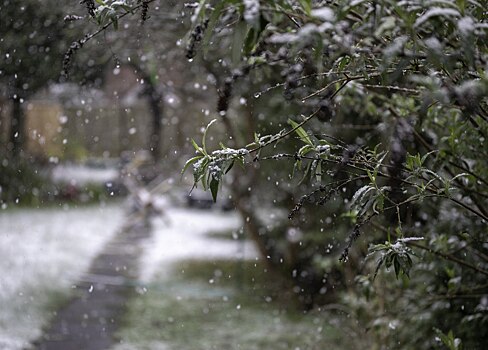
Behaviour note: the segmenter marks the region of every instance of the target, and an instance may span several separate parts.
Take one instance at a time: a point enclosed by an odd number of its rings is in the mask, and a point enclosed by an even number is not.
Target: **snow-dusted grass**
[[[180,260],[193,258],[206,259],[232,258],[237,259],[244,258],[253,260],[258,254],[251,243],[237,240],[222,240],[209,238],[207,234],[211,232],[230,230],[239,230],[242,225],[242,221],[236,212],[223,212],[215,210],[198,210],[177,208],[166,210],[166,220],[157,219],[153,221],[154,228],[152,237],[145,244],[141,262],[141,279],[145,282],[152,282],[157,271],[158,278],[170,271],[170,265]]]
[[[41,335],[41,329],[52,316],[55,309],[69,295],[72,285],[89,266],[90,260],[117,231],[122,219],[122,210],[119,205],[112,204],[106,207],[91,206],[74,209],[22,209],[0,212],[0,349],[12,350],[25,348],[34,339]]]
[[[82,185],[90,183],[102,184],[107,182],[116,180],[118,178],[119,174],[118,170],[114,167],[110,168],[94,168],[83,165],[69,164],[56,166],[52,171],[52,179],[56,182],[62,182]]]
[[[117,333],[120,342],[111,350],[209,350],[216,349],[277,350],[300,349],[304,350],[335,349],[353,349],[360,348],[341,325],[338,316],[326,311],[315,310],[306,314],[294,304],[292,299],[285,296],[286,292],[276,276],[272,276],[261,262],[230,260],[191,260],[175,263],[169,274],[165,274],[148,285],[147,292],[132,300],[129,304],[123,327]]]
[[[182,350],[239,349],[256,350],[279,349],[343,349],[354,348],[348,334],[335,323],[338,319],[327,312],[315,311],[305,315],[293,302],[279,278],[271,274],[257,257],[257,253],[250,242],[239,239],[237,234],[228,234],[222,240],[208,234],[213,232],[238,231],[243,224],[235,213],[181,209],[169,209],[166,214],[171,223],[168,227],[158,220],[154,222],[155,229],[152,239],[146,242],[141,268],[146,288],[137,297],[130,300],[122,327],[116,334],[120,341],[111,350]]]

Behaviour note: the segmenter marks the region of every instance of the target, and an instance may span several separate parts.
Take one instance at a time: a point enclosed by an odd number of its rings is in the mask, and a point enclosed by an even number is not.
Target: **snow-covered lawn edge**
[[[0,349],[13,350],[27,348],[31,341],[41,336],[42,328],[52,316],[57,304],[69,296],[72,285],[88,268],[91,260],[117,231],[122,221],[122,208],[117,204],[112,204],[105,207],[92,206],[66,210],[58,209],[22,209],[0,213]]]
[[[258,254],[253,244],[249,241],[216,239],[208,237],[209,232],[238,231],[242,228],[242,220],[236,212],[224,212],[216,210],[206,210],[175,208],[166,210],[166,220],[153,219],[153,233],[150,239],[145,242],[140,265],[140,279],[145,283],[149,283],[156,279],[160,279],[170,273],[174,264],[181,260],[194,259],[217,259],[221,258],[232,259],[256,259]]]

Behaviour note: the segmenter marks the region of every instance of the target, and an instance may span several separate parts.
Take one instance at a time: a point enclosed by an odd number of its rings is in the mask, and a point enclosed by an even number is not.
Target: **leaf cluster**
[[[208,129],[217,121],[214,118],[207,126],[204,131],[200,147],[192,138],[192,144],[197,155],[193,157],[186,162],[182,171],[182,175],[192,164],[193,167],[194,187],[200,182],[205,190],[210,189],[214,203],[217,199],[217,195],[222,183],[223,175],[227,173],[231,170],[235,163],[244,166],[245,159],[243,158],[250,152],[245,148],[237,150],[227,147],[221,142],[221,149],[210,152],[207,149],[206,141]]]

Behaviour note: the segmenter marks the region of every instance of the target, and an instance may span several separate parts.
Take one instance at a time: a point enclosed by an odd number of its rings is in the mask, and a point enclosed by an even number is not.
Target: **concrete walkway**
[[[76,290],[74,298],[58,312],[50,327],[45,331],[43,337],[34,343],[34,349],[41,350],[103,350],[108,349],[115,342],[113,335],[118,328],[128,299],[136,293],[136,283],[139,272],[139,260],[141,253],[141,243],[150,237],[151,231],[147,225],[139,224],[123,230],[113,238],[93,261],[89,270],[75,286]]]

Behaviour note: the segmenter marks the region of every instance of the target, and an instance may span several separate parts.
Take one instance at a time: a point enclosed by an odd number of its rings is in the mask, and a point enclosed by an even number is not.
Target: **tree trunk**
[[[141,94],[147,98],[151,115],[151,128],[148,146],[155,161],[161,158],[161,137],[162,125],[163,109],[161,106],[163,99],[163,95],[157,88],[153,82],[150,75],[139,65],[133,62],[128,63],[134,68],[136,74],[144,80],[144,88]]]
[[[20,97],[17,96],[12,98],[12,109],[10,131],[9,139],[10,143],[9,148],[11,151],[11,155],[14,159],[18,158],[21,154],[23,150],[24,132],[25,117],[22,109]]]
[[[152,126],[151,131],[150,142],[149,146],[154,159],[155,160],[160,159],[161,155],[161,141],[162,119],[163,112],[159,102],[162,100],[162,94],[158,92],[156,88],[148,78],[147,85],[147,95],[148,101],[152,116],[151,125]]]

